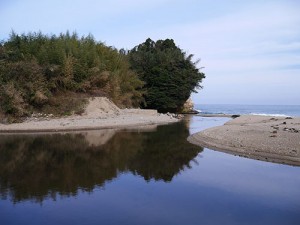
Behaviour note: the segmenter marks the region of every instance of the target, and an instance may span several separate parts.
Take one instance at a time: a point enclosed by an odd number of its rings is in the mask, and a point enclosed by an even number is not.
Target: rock
[[[186,114],[198,114],[198,111],[194,110],[194,104],[191,98],[189,98],[184,104],[182,109],[181,112],[181,113]]]

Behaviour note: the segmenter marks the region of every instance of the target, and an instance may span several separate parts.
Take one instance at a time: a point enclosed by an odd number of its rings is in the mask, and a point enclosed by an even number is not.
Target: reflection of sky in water
[[[194,165],[192,170],[186,171],[185,176],[177,177],[184,182],[190,182],[195,185],[219,189],[229,194],[242,196],[262,203],[274,207],[282,207],[284,204],[284,209],[292,208],[300,210],[300,184],[299,167],[295,167],[271,163],[263,162],[255,160],[243,158],[205,149],[203,153],[200,153],[201,158],[197,157],[198,165]],[[288,204],[289,208],[285,208]]]
[[[279,197],[283,199],[291,197],[290,200],[295,202],[300,208],[300,193],[299,189],[300,181],[300,174],[299,167],[290,166],[266,162],[259,161],[231,155],[225,153],[204,149],[204,151],[200,153],[196,159],[198,161],[198,165],[194,165],[192,170],[187,170],[185,176],[181,176],[181,178],[194,183],[203,185],[219,187],[228,191],[243,194],[247,194],[255,196],[274,197]],[[215,121],[215,123],[222,124],[229,120],[226,118],[201,118],[194,117],[190,132],[193,133],[211,126],[211,121]],[[298,194],[298,198],[291,194],[292,193]],[[201,177],[199,174],[201,170]]]
[[[189,117],[189,130],[190,134],[193,134],[202,130],[215,126],[220,126],[230,120],[230,118],[222,117],[209,117],[191,116],[193,117]]]
[[[186,167],[182,170],[169,182],[151,180],[146,182],[142,176],[126,172],[119,175],[117,179],[107,182],[101,187],[97,187],[91,192],[79,191],[76,196],[66,197],[57,197],[56,201],[49,199],[44,200],[41,204],[36,204],[29,201],[25,201],[14,205],[8,200],[0,200],[0,212],[1,224],[10,224],[9,222],[14,221],[12,224],[66,224],[173,224],[259,224],[298,224],[300,217],[300,172],[299,167],[295,167],[258,161],[234,156],[206,149],[190,163],[191,168]],[[210,118],[197,118],[191,121],[190,132],[194,133],[206,127],[224,123],[229,119],[223,118],[218,119]]]

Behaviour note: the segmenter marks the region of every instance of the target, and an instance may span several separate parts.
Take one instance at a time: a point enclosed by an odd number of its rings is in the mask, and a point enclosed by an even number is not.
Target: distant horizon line
[[[195,103],[194,101],[194,105],[241,105],[256,106],[300,106],[300,104],[254,104],[242,103],[244,104],[240,103]]]

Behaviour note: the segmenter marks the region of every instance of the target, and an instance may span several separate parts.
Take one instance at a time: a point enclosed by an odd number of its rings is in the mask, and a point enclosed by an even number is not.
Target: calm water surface
[[[212,118],[190,117],[192,119],[179,123],[146,130],[124,131],[111,130],[60,134],[38,135],[0,135],[0,224],[129,224],[180,224],[184,225],[203,224],[262,224],[266,225],[287,224],[300,224],[300,168],[242,158],[190,145],[186,140],[188,135],[209,127],[222,124],[229,119],[223,118]]]

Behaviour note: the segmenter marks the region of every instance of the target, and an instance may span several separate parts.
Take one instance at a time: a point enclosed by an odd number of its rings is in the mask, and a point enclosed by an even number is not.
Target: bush
[[[96,42],[91,35],[79,38],[76,33],[71,34],[67,32],[64,34],[48,36],[41,33],[31,33],[19,35],[12,31],[9,40],[0,45],[0,74],[1,96],[0,111],[16,116],[21,116],[33,110],[41,110],[50,104],[48,99],[52,99],[64,92],[102,93],[106,93],[115,103],[122,107],[129,107],[138,105],[142,100],[142,92],[141,88],[143,84],[136,73],[131,70],[126,55],[114,48],[106,46],[100,42]]]

